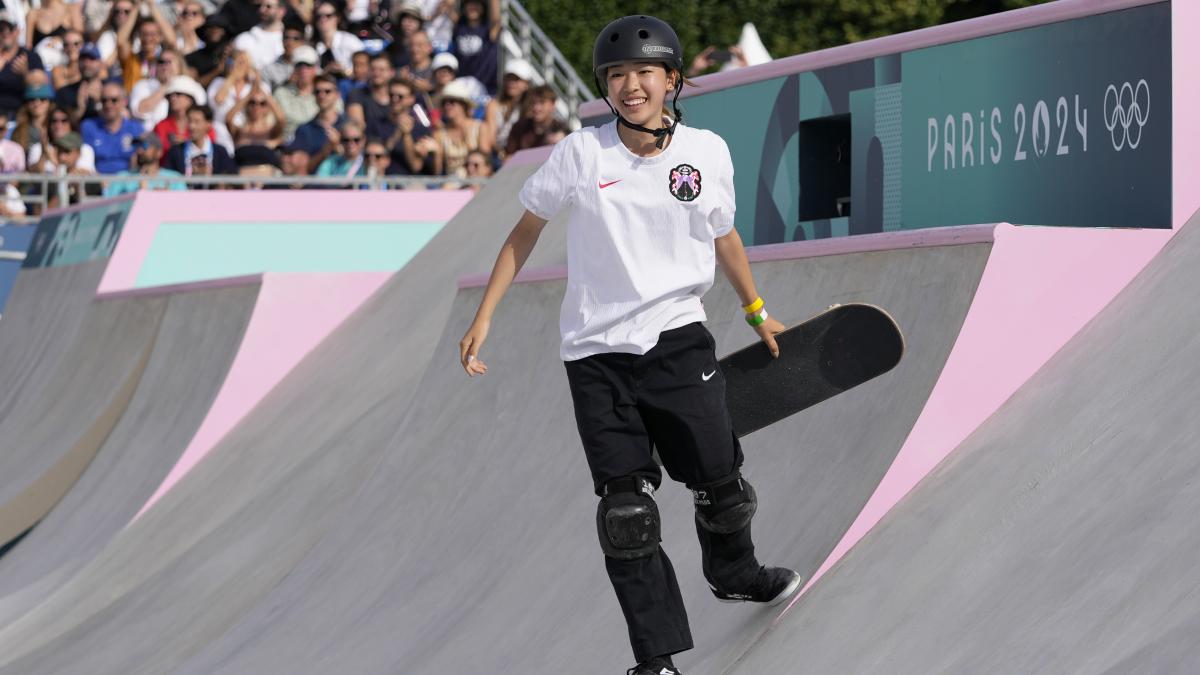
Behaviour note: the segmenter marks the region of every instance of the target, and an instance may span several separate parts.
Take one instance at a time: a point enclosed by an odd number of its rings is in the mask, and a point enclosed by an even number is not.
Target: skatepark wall
[[[56,267],[109,258],[119,238],[125,221],[133,202],[132,196],[100,200],[47,212],[35,224],[0,226],[0,317],[3,311],[20,268]]]
[[[137,515],[145,511],[203,459],[215,446],[289,371],[400,269],[461,209],[474,193],[463,191],[357,191],[140,193],[125,233],[99,287],[101,297],[117,297],[164,285],[202,284],[209,280],[254,275],[261,278],[261,290],[243,341],[213,405],[182,457]]]
[[[1186,221],[1197,208],[1195,158],[1200,151],[1200,134],[1189,122],[1197,115],[1197,95],[1184,78],[1198,66],[1193,36],[1200,28],[1195,3],[1136,0],[1062,0],[1043,5],[843,46],[698,78],[699,88],[684,88],[685,122],[715,131],[727,139],[734,162],[740,233],[747,243],[764,244],[929,227],[1006,221],[1037,225],[1171,229]],[[592,101],[580,110],[586,123],[606,123],[612,116],[602,101]]]
[[[141,192],[130,215],[129,222],[99,289],[101,293],[270,272],[390,272],[401,268],[474,194],[466,191],[237,191]]]
[[[35,229],[27,226],[10,225],[0,227],[0,317],[2,317],[7,300],[33,238]]]

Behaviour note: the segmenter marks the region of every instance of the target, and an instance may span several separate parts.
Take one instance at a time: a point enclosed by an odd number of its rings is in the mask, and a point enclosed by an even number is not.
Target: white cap
[[[319,57],[316,51],[312,46],[305,44],[297,47],[292,51],[291,60],[293,65],[303,64],[307,64],[315,66],[319,64]]]
[[[470,87],[466,83],[459,80],[454,80],[445,85],[441,91],[440,94],[442,100],[451,99],[455,99],[463,101],[468,104],[469,108],[474,107],[475,103]]]
[[[513,75],[527,82],[533,83],[536,78],[536,74],[532,65],[524,59],[514,58],[507,61],[505,65],[504,75]]]
[[[425,20],[425,14],[422,3],[418,0],[405,0],[400,3],[398,14],[410,14]]]
[[[451,68],[456,74],[459,67],[458,59],[452,54],[448,52],[443,52],[433,56],[431,70],[435,71],[441,68]]]
[[[207,103],[207,96],[203,87],[195,80],[188,76],[185,75],[173,77],[167,84],[163,95],[169,95],[175,93],[182,93],[192,98],[195,105],[203,105]]]

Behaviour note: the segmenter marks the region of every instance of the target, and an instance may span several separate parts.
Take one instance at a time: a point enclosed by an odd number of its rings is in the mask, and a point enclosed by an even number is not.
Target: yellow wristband
[[[764,303],[763,299],[759,296],[755,301],[748,305],[743,306],[743,310],[748,314],[752,314],[756,313],[763,307]]]

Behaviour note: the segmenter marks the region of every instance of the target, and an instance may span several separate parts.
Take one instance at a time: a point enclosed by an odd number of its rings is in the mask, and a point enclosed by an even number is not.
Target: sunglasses
[[[167,58],[160,58],[156,60],[156,63],[160,65],[171,65],[175,62],[169,57]]]
[[[366,153],[366,157],[369,159],[376,160],[383,159],[389,156],[385,153]]]
[[[101,102],[106,104],[111,103],[120,103],[124,100],[120,97],[102,97]]]
[[[393,92],[389,94],[391,99],[396,100],[400,100],[412,97],[412,93],[401,93]]]
[[[247,104],[250,106],[264,106],[268,103],[264,100],[252,100]]]
[[[360,143],[363,141],[363,137],[343,137],[343,141],[347,143]]]

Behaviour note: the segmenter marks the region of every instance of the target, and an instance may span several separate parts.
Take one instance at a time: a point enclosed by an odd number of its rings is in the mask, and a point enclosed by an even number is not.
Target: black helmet
[[[654,17],[634,14],[612,21],[600,32],[595,41],[593,55],[593,73],[602,81],[605,68],[618,63],[633,61],[653,61],[662,62],[681,72],[683,68],[683,52],[678,36],[669,24]]]

